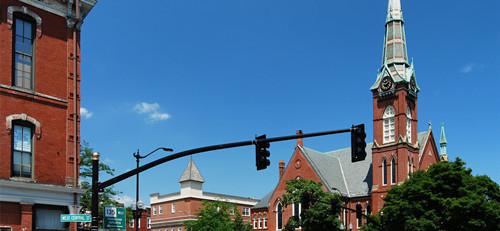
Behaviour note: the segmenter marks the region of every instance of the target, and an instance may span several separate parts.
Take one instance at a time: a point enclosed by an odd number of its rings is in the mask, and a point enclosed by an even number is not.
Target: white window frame
[[[156,206],[152,206],[153,214],[153,215],[157,215],[157,213]]]
[[[175,214],[176,210],[176,206],[175,203],[172,203],[171,206],[171,213],[174,214]]]
[[[395,141],[395,112],[394,108],[390,105],[386,107],[386,108],[383,115],[383,144],[393,142]]]
[[[407,139],[409,143],[412,143],[412,123],[411,125],[412,120],[411,111],[410,107],[407,107],[406,114],[407,119],[406,124],[406,131]]]
[[[158,214],[163,214],[163,212],[162,205],[159,205],[158,208]]]
[[[131,219],[129,222],[129,226],[130,228],[134,228],[135,226],[134,222],[135,224],[135,219]]]
[[[260,217],[257,219],[258,221],[257,225],[258,224],[257,226],[259,230],[260,229],[262,228],[262,218]]]
[[[248,207],[244,207],[242,210],[242,216],[246,216],[246,217],[250,216],[251,212],[250,208]]]
[[[267,229],[267,214],[264,214],[263,223],[263,228],[266,229]]]
[[[391,177],[390,181],[391,185],[393,185],[397,183],[397,168],[396,159],[397,158],[393,157],[390,163],[391,163],[390,173],[391,173],[390,177]]]
[[[384,158],[382,160],[382,185],[387,185],[387,172],[386,174],[387,168],[387,160],[388,159]]]
[[[276,205],[276,210],[275,208],[276,214],[276,230],[280,230],[278,231],[282,230],[283,226],[284,226],[283,213],[283,206],[280,201]],[[278,209],[280,206],[281,208],[281,227],[282,225],[281,229],[278,228],[279,225],[278,222],[279,221],[278,216],[280,212]]]
[[[257,219],[255,216],[253,219],[253,229],[257,229]]]

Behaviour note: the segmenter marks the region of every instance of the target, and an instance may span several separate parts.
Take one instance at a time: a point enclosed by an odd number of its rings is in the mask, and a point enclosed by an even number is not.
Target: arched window
[[[28,89],[32,90],[34,83],[33,79],[34,49],[35,20],[29,16],[24,14],[20,14],[16,13],[14,16],[13,31],[13,49],[14,47],[13,58],[14,62],[13,69],[13,85],[17,87]]]
[[[388,106],[385,110],[383,116],[383,135],[384,133],[383,143],[387,143],[396,141],[395,140],[395,118],[394,120],[395,113],[394,109],[392,106]]]
[[[412,118],[411,114],[411,110],[408,106],[406,112],[406,135],[409,142],[412,143],[412,127],[411,122]]]
[[[13,121],[12,124],[12,173],[11,173],[13,177],[21,177],[32,178],[33,154],[33,135],[34,125],[30,123],[23,121]]]
[[[396,182],[397,174],[396,161],[394,157],[391,161],[391,184],[395,184]]]
[[[385,158],[382,161],[382,184],[385,185],[387,184],[387,162]]]
[[[283,215],[282,206],[281,202],[279,202],[276,207],[276,217],[277,215],[276,222],[277,223],[276,226],[277,230],[281,230],[283,227]]]

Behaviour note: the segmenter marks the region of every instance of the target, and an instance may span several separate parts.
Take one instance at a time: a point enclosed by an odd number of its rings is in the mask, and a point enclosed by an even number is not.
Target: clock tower
[[[373,99],[373,135],[374,143],[372,152],[373,185],[372,192],[373,210],[378,211],[383,205],[383,200],[387,192],[392,186],[404,181],[408,178],[409,173],[415,171],[418,166],[418,160],[419,150],[417,130],[417,97],[419,90],[416,80],[413,64],[408,61],[403,15],[400,0],[389,0],[387,17],[385,27],[385,34],[382,65],[378,73],[376,81],[371,88]]]

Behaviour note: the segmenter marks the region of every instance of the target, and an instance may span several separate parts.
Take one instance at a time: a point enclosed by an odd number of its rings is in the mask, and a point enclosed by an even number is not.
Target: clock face
[[[393,85],[393,83],[391,79],[389,78],[391,77],[386,77],[382,80],[380,88],[384,91],[386,91],[391,89]]]

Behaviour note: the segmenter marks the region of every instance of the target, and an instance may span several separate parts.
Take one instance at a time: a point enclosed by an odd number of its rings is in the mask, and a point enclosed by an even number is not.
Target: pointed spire
[[[402,12],[401,4],[400,0],[389,0],[388,8],[388,12],[387,21],[396,20],[401,20],[403,19]]]
[[[181,176],[179,180],[180,183],[187,181],[194,181],[202,183],[204,182],[204,179],[193,160],[191,158],[186,168]]]
[[[399,72],[404,74],[405,67],[409,66],[408,62],[408,58],[406,46],[406,42],[402,10],[400,0],[389,0],[388,7],[387,19],[386,24],[386,32],[384,48],[384,58],[383,62],[384,66],[394,64],[406,64],[404,65],[397,65],[394,71]]]
[[[447,153],[446,149],[447,145],[447,142],[445,133],[444,122],[441,126],[440,141],[440,149],[441,155],[446,155]]]

